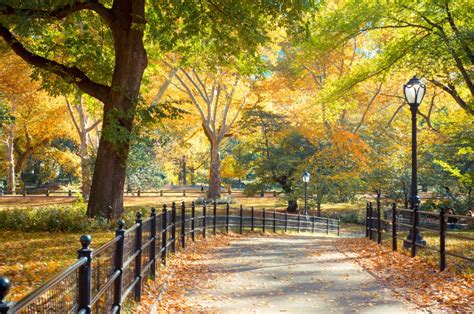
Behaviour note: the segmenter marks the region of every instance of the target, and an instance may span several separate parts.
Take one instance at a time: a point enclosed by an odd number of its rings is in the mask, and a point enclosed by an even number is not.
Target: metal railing
[[[125,302],[132,297],[136,301],[140,301],[144,283],[146,278],[156,278],[157,264],[161,263],[165,265],[168,256],[180,248],[185,248],[188,240],[195,241],[200,235],[203,239],[210,233],[235,231],[241,234],[254,231],[271,232],[294,230],[300,232],[319,232],[340,235],[340,220],[328,218],[278,212],[274,210],[259,210],[226,204],[197,205],[193,202],[188,205],[183,202],[179,209],[174,202],[169,209],[165,204],[159,214],[153,207],[149,218],[143,219],[141,212],[137,213],[135,223],[129,229],[125,229],[125,223],[120,220],[114,238],[95,250],[90,248],[92,237],[84,234],[80,239],[81,247],[78,251],[78,261],[16,303],[9,303],[4,301],[10,287],[8,279],[0,277],[0,314],[27,313],[121,313]]]
[[[447,214],[443,209],[437,212],[420,211],[417,206],[415,210],[409,209],[398,209],[394,202],[389,210],[383,211],[379,203],[374,209],[372,203],[367,203],[366,212],[366,237],[380,244],[385,240],[390,239],[392,250],[397,251],[398,247],[398,242],[402,241],[404,248],[410,251],[412,257],[417,256],[419,250],[434,252],[437,256],[440,271],[444,271],[447,264],[447,257],[455,258],[458,262],[462,261],[469,267],[474,267],[474,217],[461,215]],[[462,252],[458,252],[459,250],[468,252],[469,256]],[[420,235],[425,234],[425,239]]]

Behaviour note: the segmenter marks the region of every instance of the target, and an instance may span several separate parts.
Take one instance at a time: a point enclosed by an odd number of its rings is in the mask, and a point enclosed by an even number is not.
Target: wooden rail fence
[[[410,251],[412,257],[415,257],[420,249],[435,252],[438,256],[439,267],[440,271],[445,271],[447,257],[451,257],[459,261],[463,261],[470,267],[474,267],[474,236],[474,217],[461,215],[448,214],[443,210],[436,212],[420,211],[416,205],[414,210],[410,209],[398,208],[394,202],[389,210],[383,211],[379,202],[374,209],[372,203],[367,203],[366,210],[366,237],[380,244],[385,240],[390,239],[392,250],[397,252],[398,246],[398,242],[402,241],[404,248]],[[421,237],[422,232],[425,236],[425,240]],[[456,249],[462,250],[461,254]],[[448,242],[451,242],[448,249]],[[467,256],[463,251],[467,251]]]

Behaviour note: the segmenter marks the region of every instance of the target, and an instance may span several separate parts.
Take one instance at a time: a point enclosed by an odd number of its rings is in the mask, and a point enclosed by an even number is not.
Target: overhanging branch
[[[77,2],[57,8],[51,11],[38,9],[31,9],[15,8],[11,6],[3,4],[4,5],[0,5],[0,15],[9,16],[25,16],[39,18],[62,19],[75,12],[83,10],[91,10],[95,12],[104,19],[105,22],[111,27],[113,16],[112,11],[104,6],[96,0],[90,0],[86,1]]]
[[[81,90],[103,102],[106,102],[109,93],[110,87],[93,81],[83,72],[79,68],[67,66],[35,54],[26,49],[10,31],[0,23],[0,35],[15,53],[26,62],[39,68],[45,69],[78,86]]]

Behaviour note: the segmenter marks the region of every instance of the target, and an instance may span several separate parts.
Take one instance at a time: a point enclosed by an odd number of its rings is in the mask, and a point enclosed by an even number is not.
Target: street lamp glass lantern
[[[404,93],[406,100],[410,106],[419,106],[422,101],[426,91],[426,85],[419,79],[415,76],[407,82],[408,83],[404,85]]]
[[[308,172],[304,172],[303,176],[302,179],[303,177],[303,182],[308,183],[310,179],[310,174]]]

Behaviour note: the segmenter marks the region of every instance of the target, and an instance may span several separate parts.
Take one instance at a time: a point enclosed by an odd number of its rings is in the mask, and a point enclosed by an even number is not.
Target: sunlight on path
[[[303,313],[399,313],[414,312],[413,307],[395,299],[387,288],[377,284],[372,276],[366,272],[346,256],[336,251],[334,238],[303,236],[282,236],[280,237],[253,237],[234,240],[230,246],[218,249],[213,259],[207,261],[216,276],[207,287],[188,292],[189,302],[204,307],[205,311],[243,313],[271,313],[280,312]]]

